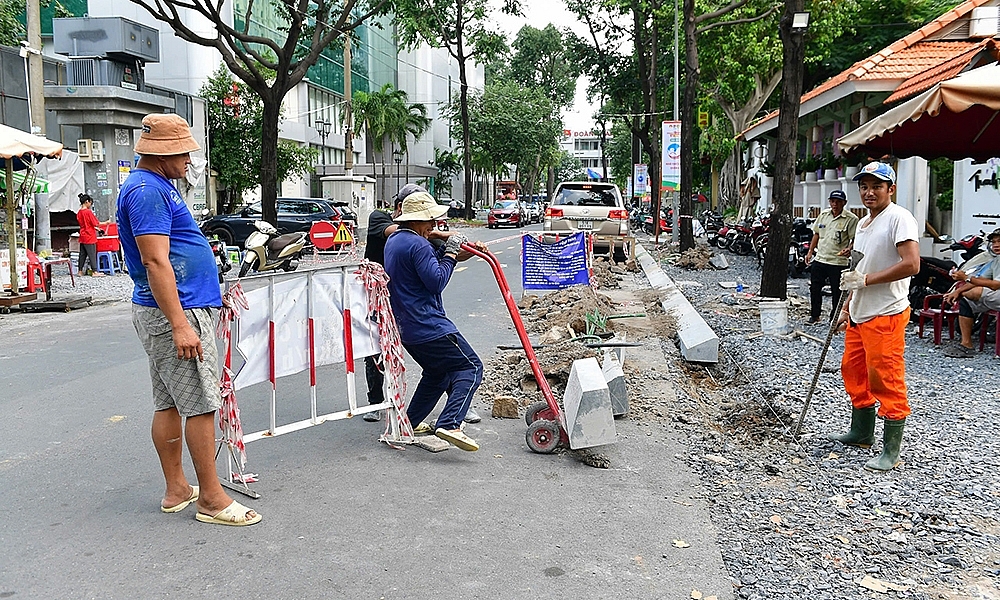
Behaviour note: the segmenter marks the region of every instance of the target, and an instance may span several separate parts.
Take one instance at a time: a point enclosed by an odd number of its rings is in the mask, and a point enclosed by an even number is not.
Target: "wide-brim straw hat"
[[[175,114],[151,114],[144,117],[142,121],[142,131],[134,149],[137,154],[166,156],[186,154],[202,149],[193,137],[189,126],[185,119]]]
[[[396,222],[417,221],[430,221],[439,219],[448,213],[449,207],[445,205],[439,205],[429,193],[425,192],[417,192],[406,196],[402,204],[401,214],[393,220]]]

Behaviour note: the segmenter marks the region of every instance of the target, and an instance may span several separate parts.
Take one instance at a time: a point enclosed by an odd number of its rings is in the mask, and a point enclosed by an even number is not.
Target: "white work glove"
[[[856,290],[866,287],[866,276],[864,273],[854,270],[842,272],[840,284],[840,289],[844,291]]]
[[[445,244],[445,254],[451,254],[457,256],[461,250],[461,245],[468,242],[467,236],[462,233],[455,232],[448,237]]]

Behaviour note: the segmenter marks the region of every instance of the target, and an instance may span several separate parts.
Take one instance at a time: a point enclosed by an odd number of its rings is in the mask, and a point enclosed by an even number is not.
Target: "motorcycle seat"
[[[289,233],[273,238],[267,242],[266,246],[269,253],[277,254],[285,247],[291,243],[298,241],[301,237],[302,234],[298,233]]]

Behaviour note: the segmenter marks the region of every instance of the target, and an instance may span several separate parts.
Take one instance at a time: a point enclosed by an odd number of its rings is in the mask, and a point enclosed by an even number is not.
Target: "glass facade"
[[[382,16],[360,25],[354,32],[356,40],[352,53],[352,91],[370,91],[388,83],[396,83],[396,46],[390,17]],[[332,45],[323,50],[316,63],[309,70],[307,75],[311,84],[343,97],[344,88],[343,45],[342,38],[338,38]],[[254,2],[252,6],[249,30],[251,34],[281,39],[284,20],[271,3]],[[243,29],[249,0],[233,0],[234,26],[239,29]]]

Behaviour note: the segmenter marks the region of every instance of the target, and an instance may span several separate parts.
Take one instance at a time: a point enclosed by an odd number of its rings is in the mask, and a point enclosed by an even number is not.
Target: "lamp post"
[[[332,123],[321,119],[316,121],[315,122],[315,128],[317,132],[321,137],[321,164],[325,167],[325,156],[326,140],[331,131]]]
[[[396,174],[397,184],[396,186],[397,192],[400,188],[400,164],[402,161],[402,152],[396,149],[393,153],[394,160],[396,164]]]

